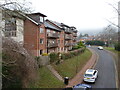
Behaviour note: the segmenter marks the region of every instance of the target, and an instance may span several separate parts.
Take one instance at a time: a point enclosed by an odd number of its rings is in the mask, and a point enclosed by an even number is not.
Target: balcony
[[[4,31],[5,38],[6,37],[16,37],[16,31],[12,30],[14,31]]]
[[[77,33],[73,33],[73,36],[76,37],[77,37]]]
[[[70,43],[65,43],[65,46],[72,46],[74,44]]]
[[[69,29],[65,29],[65,33],[71,34],[72,32],[73,31]]]
[[[49,38],[59,38],[61,36],[59,34],[55,33],[48,33],[47,36]]]
[[[48,43],[47,47],[50,48],[58,47],[58,43]]]
[[[67,40],[71,40],[73,38],[69,35],[65,35],[65,39]]]
[[[76,41],[78,39],[74,38],[73,37],[73,41]]]

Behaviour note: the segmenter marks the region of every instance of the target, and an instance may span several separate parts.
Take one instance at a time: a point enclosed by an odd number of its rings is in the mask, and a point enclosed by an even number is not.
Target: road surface
[[[95,83],[96,84],[89,84],[94,88],[116,88],[116,83],[115,74],[116,76],[115,72],[114,59],[107,51],[103,50],[98,50],[97,47],[91,47],[91,49],[94,49],[99,56],[98,62],[97,62],[95,67],[94,68],[98,70],[98,78]]]

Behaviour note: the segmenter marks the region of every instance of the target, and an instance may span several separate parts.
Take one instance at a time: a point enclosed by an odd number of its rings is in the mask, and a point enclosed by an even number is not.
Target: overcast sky
[[[33,12],[40,12],[48,16],[47,17],[46,19],[48,19],[62,23],[64,23],[70,26],[75,26],[79,31],[84,32],[82,31],[88,32],[92,32],[98,29],[98,30],[102,29],[108,25],[109,23],[105,20],[108,19],[116,24],[117,22],[117,15],[115,11],[108,3],[112,4],[116,6],[119,0],[26,0],[32,2],[32,7],[34,7],[35,11]]]
[[[40,12],[46,15],[47,15],[47,19],[53,20],[59,22],[61,22],[71,26],[75,26],[79,31],[83,31],[88,32],[95,30],[106,27],[109,23],[105,20],[107,19],[111,20],[111,21],[116,23],[117,22],[115,18],[117,15],[115,11],[108,3],[115,5],[116,4],[117,6],[117,2],[120,0],[29,0],[32,2],[34,9],[35,7],[35,12]]]

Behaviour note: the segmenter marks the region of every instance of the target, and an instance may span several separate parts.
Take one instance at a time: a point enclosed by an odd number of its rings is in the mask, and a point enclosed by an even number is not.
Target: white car
[[[96,80],[98,76],[98,71],[93,69],[87,69],[84,75],[84,81],[87,82],[95,83]]]
[[[103,47],[101,46],[98,47],[99,50],[103,50]]]

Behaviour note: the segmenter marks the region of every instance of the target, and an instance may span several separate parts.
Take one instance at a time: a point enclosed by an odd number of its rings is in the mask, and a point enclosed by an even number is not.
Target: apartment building
[[[61,30],[58,28],[52,25],[50,21],[48,20],[46,20],[44,24],[46,29],[46,34],[47,38],[46,36],[47,40],[47,53],[55,52],[59,52],[59,47],[57,46],[61,43],[59,42],[60,34]]]
[[[60,52],[67,52],[72,49],[73,45],[77,44],[76,43],[77,31],[75,27],[71,27],[62,23],[57,23],[59,22],[49,20],[45,20],[45,16],[46,18],[47,16],[41,13],[38,13],[26,14],[16,11],[8,10],[6,14],[5,11],[3,17],[4,19],[2,21],[4,29],[4,36],[7,37],[13,38],[16,41],[20,43],[34,56],[39,56],[43,54],[43,53]]]
[[[77,31],[75,27],[71,27],[62,23],[59,23],[55,21],[50,21],[52,24],[61,29],[61,31],[60,36],[61,34],[60,39],[60,47],[59,45],[60,52],[69,52],[67,51],[72,50],[72,47],[77,44],[76,37],[77,39]]]
[[[29,18],[30,19],[26,18],[26,20],[24,22],[24,47],[35,56],[39,56],[43,53],[47,53],[47,47],[46,49],[47,45],[46,30],[44,24],[44,18],[47,16],[41,13],[33,13],[31,14],[27,14],[27,15]]]
[[[64,52],[64,31],[63,27],[60,26],[60,23],[54,21],[48,20],[45,20],[50,23],[48,24],[52,24],[51,25],[59,30],[59,32],[57,32],[58,36],[58,38],[56,39],[58,46],[56,52]]]
[[[26,18],[17,11],[14,11],[6,9],[3,9],[2,12],[2,23],[1,21],[2,27],[2,36],[6,37],[10,37],[14,40],[20,43],[21,44],[25,43],[24,42],[23,38],[24,28],[24,19]]]

